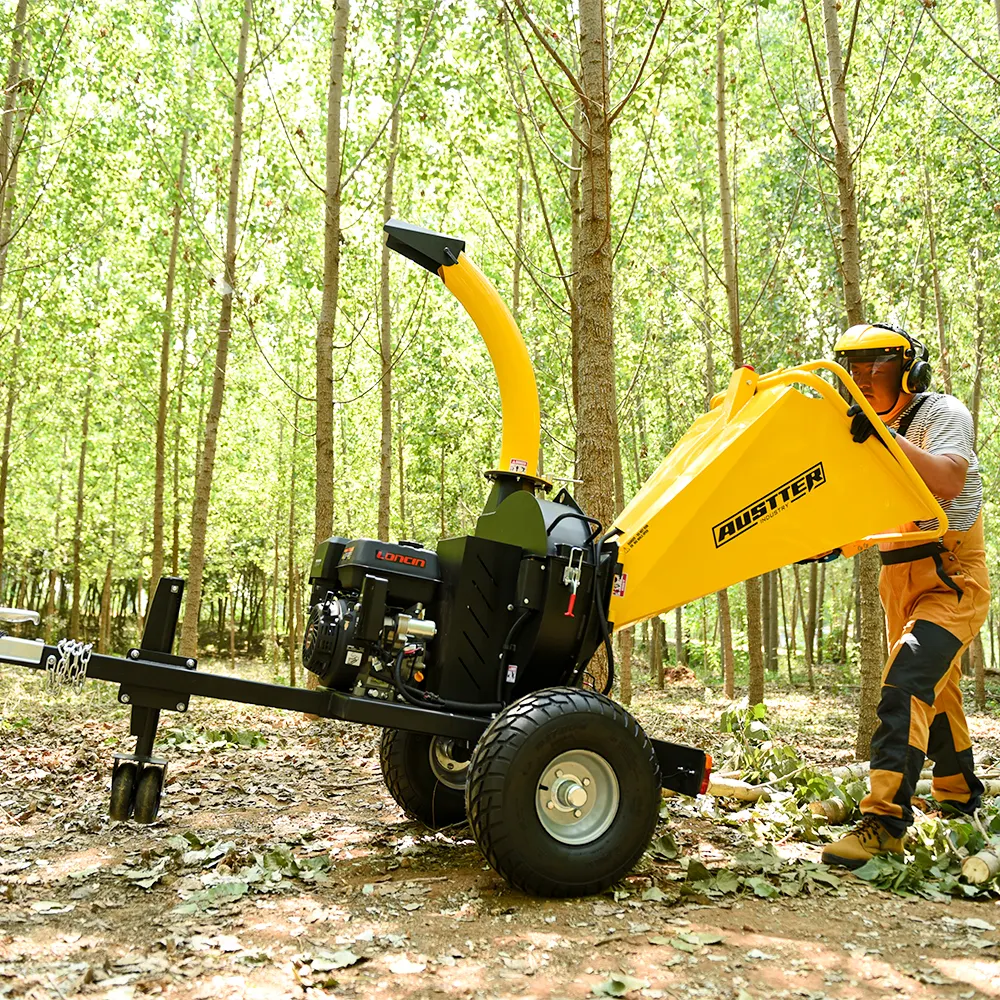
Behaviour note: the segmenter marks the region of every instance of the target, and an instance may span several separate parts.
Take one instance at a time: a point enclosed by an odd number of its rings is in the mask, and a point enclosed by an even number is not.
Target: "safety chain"
[[[92,654],[93,644],[63,638],[58,643],[59,657],[50,654],[47,658],[46,663],[50,689],[55,689],[67,685],[77,692],[81,691],[87,672],[87,668]]]

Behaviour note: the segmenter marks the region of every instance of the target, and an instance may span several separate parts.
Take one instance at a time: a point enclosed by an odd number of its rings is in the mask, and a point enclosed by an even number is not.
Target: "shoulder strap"
[[[910,408],[901,419],[896,433],[905,437],[913,421],[924,402],[929,398],[929,394],[920,397],[912,404]]]

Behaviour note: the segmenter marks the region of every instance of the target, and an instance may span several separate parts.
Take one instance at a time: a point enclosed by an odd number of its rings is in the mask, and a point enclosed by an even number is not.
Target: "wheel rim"
[[[429,760],[432,773],[437,780],[448,787],[457,790],[464,789],[470,760],[461,760],[456,757],[456,740],[440,737],[432,737],[429,749]]]
[[[561,843],[579,845],[591,843],[605,833],[616,817],[620,803],[620,792],[618,779],[611,765],[601,756],[591,751],[579,749],[561,753],[548,764],[539,779],[536,795],[536,811],[542,826],[548,834]]]

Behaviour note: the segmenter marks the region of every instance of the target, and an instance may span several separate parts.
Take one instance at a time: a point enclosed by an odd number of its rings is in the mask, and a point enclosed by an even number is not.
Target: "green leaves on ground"
[[[185,749],[222,749],[235,747],[248,749],[261,747],[267,745],[267,739],[259,732],[252,730],[242,730],[228,727],[223,729],[198,731],[176,728],[165,731],[161,736],[162,741]]]
[[[593,988],[591,993],[595,996],[616,997],[623,997],[631,992],[647,988],[650,985],[648,981],[637,979],[626,974],[618,973]]]

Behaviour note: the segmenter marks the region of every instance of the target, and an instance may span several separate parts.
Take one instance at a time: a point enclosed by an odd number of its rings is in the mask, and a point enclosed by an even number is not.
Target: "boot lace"
[[[886,832],[885,828],[878,818],[872,814],[866,814],[851,832],[861,840],[867,837],[874,837],[876,841],[880,840],[882,834]]]

